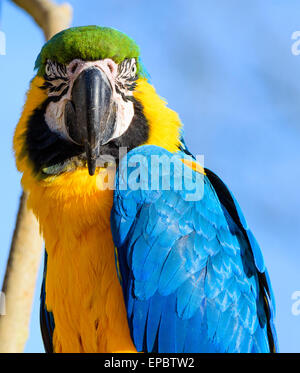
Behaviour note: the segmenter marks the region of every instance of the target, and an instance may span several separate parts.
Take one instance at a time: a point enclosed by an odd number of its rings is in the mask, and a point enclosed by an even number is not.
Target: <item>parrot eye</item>
[[[47,60],[45,67],[45,71],[46,77],[57,78],[65,78],[67,74],[66,70],[66,66],[57,62],[53,61]]]
[[[134,64],[131,68],[131,73],[135,76],[137,69],[135,62]]]
[[[135,57],[131,59],[126,59],[119,65],[118,70],[118,79],[121,80],[131,80],[136,77],[136,73],[137,69]]]
[[[130,69],[130,73],[131,77],[135,77],[136,75],[137,70],[136,61],[133,57],[130,61],[129,59],[130,62],[129,67]]]
[[[45,67],[45,71],[46,75],[49,75],[47,76],[51,75],[51,66],[49,62],[48,61]]]
[[[47,89],[49,96],[56,96],[58,101],[66,92],[67,94],[69,80],[67,74],[66,66],[62,64],[55,62],[56,61],[46,60],[45,71],[44,77],[45,81],[42,88]]]
[[[135,57],[130,59],[126,59],[121,63],[119,64],[118,69],[117,84],[119,91],[125,90],[124,89],[124,88],[128,91],[133,91],[136,85],[135,81],[137,80],[137,68],[136,61]]]

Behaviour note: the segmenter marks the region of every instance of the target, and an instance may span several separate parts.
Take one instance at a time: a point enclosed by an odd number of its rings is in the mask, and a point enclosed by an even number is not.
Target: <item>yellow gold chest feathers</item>
[[[103,177],[101,172],[94,176],[89,176],[85,168],[74,172],[59,176],[48,184],[39,182],[31,192],[28,203],[38,217],[44,238],[48,256],[46,286],[46,308],[53,313],[55,322],[53,341],[55,352],[97,352],[136,351],[130,337],[122,291],[117,275],[114,254],[114,247],[110,227],[110,213],[113,201],[113,190],[102,190],[101,185]]]
[[[114,254],[114,248],[110,226],[110,214],[113,201],[113,191],[103,189],[104,179],[103,170],[98,170],[94,176],[90,176],[85,168],[79,168],[74,171],[41,180],[35,175],[24,144],[28,121],[34,110],[47,99],[46,92],[40,88],[43,84],[43,78],[37,77],[32,80],[22,115],[15,132],[14,143],[17,167],[23,173],[22,184],[25,190],[29,192],[28,205],[38,218],[48,254],[46,286],[46,307],[54,314],[55,326],[53,339],[55,352],[78,352],[83,351],[94,352],[135,351],[129,332],[122,291],[117,276]],[[161,146],[172,152],[178,151],[181,124],[177,114],[166,106],[165,102],[159,97],[152,86],[144,79],[138,79],[134,97],[143,105],[145,116],[149,125],[149,137],[146,143]]]

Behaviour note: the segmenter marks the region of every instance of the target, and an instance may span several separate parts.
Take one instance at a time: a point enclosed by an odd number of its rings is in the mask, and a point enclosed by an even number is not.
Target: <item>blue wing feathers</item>
[[[44,269],[42,285],[40,299],[40,323],[42,335],[45,350],[48,354],[53,352],[53,343],[52,343],[54,328],[55,326],[53,314],[47,310],[46,305],[46,295],[45,286],[47,267],[47,254],[45,250],[44,265]]]
[[[121,161],[116,179],[116,186],[111,221],[113,237],[117,249],[122,281],[122,285],[131,335],[138,351],[151,352],[269,352],[273,348],[270,341],[276,337],[272,321],[272,291],[260,249],[241,212],[240,208],[232,195],[221,181],[209,171],[203,179],[203,197],[195,201],[187,199],[187,189],[176,190],[171,182],[170,190],[132,189],[119,188],[125,177],[129,179],[131,174],[129,163],[130,155],[141,154],[149,158],[153,154],[171,157],[172,154],[161,148],[150,146],[142,146],[131,151],[127,156],[126,162]],[[170,174],[173,181],[178,177],[178,171],[182,164],[180,159],[188,156],[182,153]],[[140,183],[145,186],[151,177]],[[151,166],[145,164],[151,174]],[[195,179],[195,171],[189,178]],[[164,173],[161,177],[169,176]]]
[[[156,292],[153,297],[150,298],[149,303],[149,308],[147,322],[147,329],[146,333],[147,349],[148,351],[152,351],[156,349],[155,344],[157,344],[158,337],[158,333],[161,317],[161,308],[157,307],[156,308],[156,304],[160,304],[162,305],[165,301],[165,297],[161,297]]]
[[[247,236],[249,240],[254,258],[256,267],[260,272],[265,272],[265,266],[263,257],[259,246],[252,232],[248,229],[247,230]]]

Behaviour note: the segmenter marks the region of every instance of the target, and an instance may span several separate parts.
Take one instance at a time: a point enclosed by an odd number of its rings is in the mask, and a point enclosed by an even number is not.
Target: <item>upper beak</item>
[[[71,139],[79,145],[83,145],[86,153],[89,173],[91,175],[95,174],[96,161],[100,154],[100,146],[108,142],[114,132],[116,115],[116,107],[112,97],[112,87],[105,73],[101,70],[93,66],[82,71],[76,79],[73,86],[71,100],[66,104],[65,113],[65,122],[68,133]]]

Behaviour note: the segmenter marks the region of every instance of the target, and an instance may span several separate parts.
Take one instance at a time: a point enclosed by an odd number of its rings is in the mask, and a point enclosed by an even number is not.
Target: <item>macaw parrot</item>
[[[28,206],[37,217],[46,247],[40,311],[41,330],[46,352],[156,352],[160,353],[201,352],[277,352],[277,340],[273,322],[275,307],[270,281],[259,246],[246,221],[234,196],[220,178],[200,163],[188,150],[185,144],[182,124],[178,116],[156,92],[141,61],[139,47],[131,38],[115,29],[97,26],[72,27],[55,35],[43,46],[35,64],[36,74],[30,84],[22,114],[14,134],[14,146],[17,168],[22,174],[22,185],[28,196]]]

